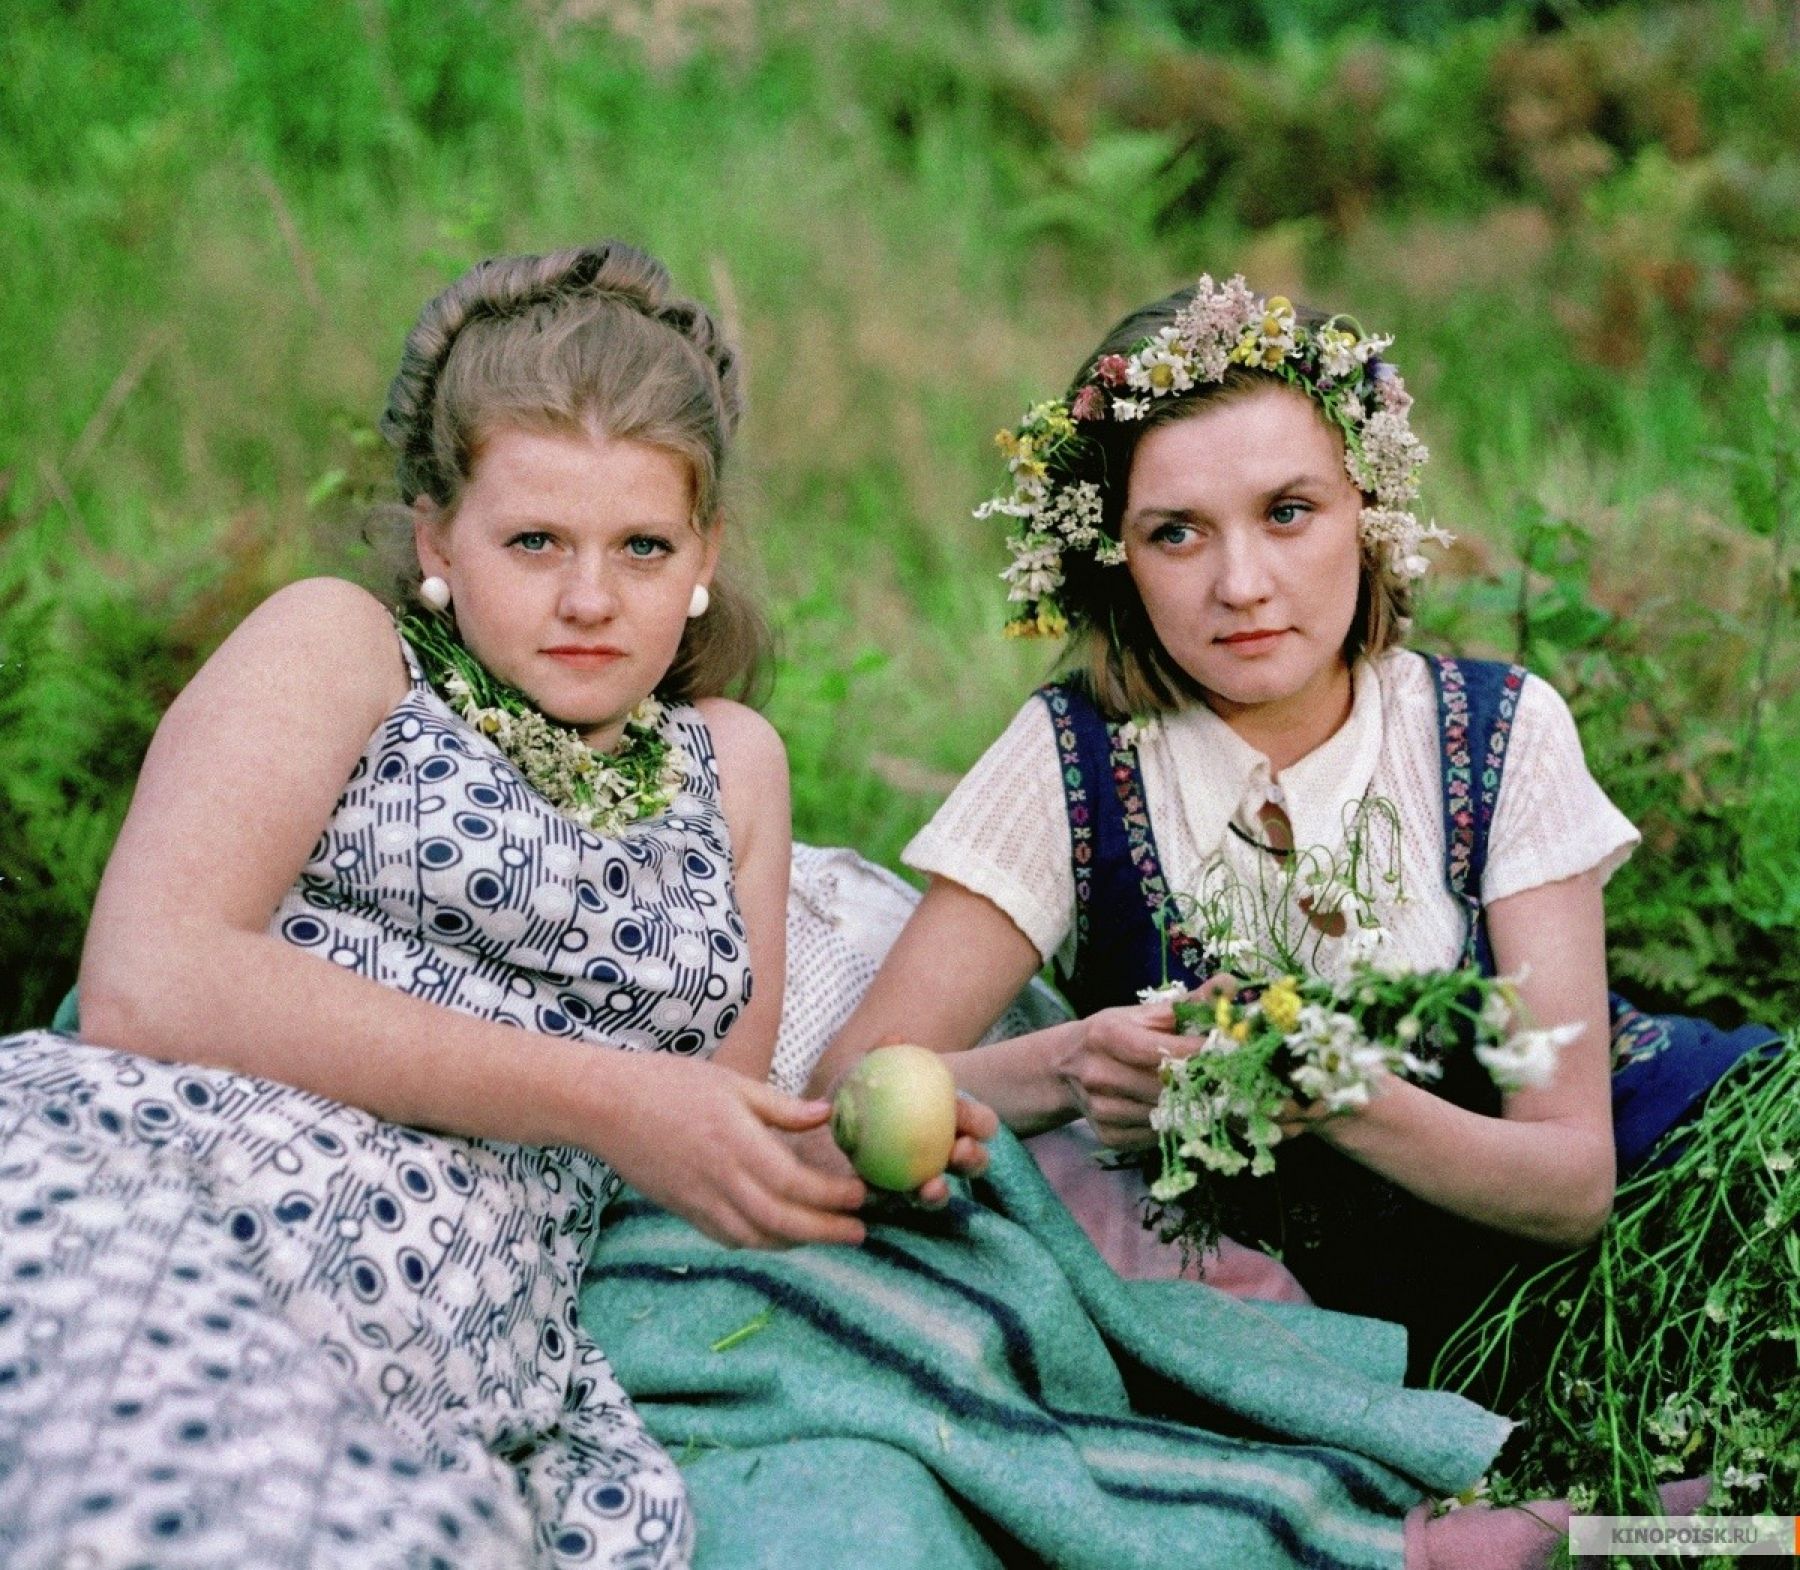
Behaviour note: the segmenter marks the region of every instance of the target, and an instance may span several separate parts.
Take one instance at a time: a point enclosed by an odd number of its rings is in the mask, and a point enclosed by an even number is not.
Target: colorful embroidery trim
[[[1122,740],[1119,726],[1107,724],[1111,771],[1126,832],[1130,859],[1138,873],[1143,896],[1162,937],[1166,954],[1184,966],[1190,986],[1197,986],[1218,967],[1211,964],[1202,944],[1176,920],[1169,889],[1156,850],[1135,746]]]
[[[1054,730],[1070,825],[1076,904],[1076,943],[1077,965],[1088,947],[1094,854],[1093,827],[1076,731],[1068,692],[1054,683],[1041,688],[1039,693],[1049,710]]]

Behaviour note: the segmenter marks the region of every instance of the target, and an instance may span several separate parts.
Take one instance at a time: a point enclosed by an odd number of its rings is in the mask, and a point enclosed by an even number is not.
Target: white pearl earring
[[[433,575],[425,578],[419,586],[418,595],[421,601],[433,610],[441,613],[447,610],[451,602],[451,589],[446,580],[439,576]]]
[[[710,593],[706,585],[702,583],[695,585],[691,595],[687,615],[688,619],[696,619],[705,614],[711,603]]]

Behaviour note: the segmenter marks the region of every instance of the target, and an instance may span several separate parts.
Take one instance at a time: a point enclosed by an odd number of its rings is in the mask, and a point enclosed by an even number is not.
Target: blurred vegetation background
[[[1209,269],[1392,329],[1433,450],[1426,505],[1460,536],[1420,618],[1428,645],[1525,659],[1572,699],[1595,771],[1648,840],[1609,890],[1616,980],[1652,1005],[1800,1020],[1800,541],[1800,393],[1800,21],[1781,0],[1679,5],[1473,0],[317,0],[11,0],[0,53],[0,1003],[0,1028],[42,1022],[72,976],[88,904],[160,709],[248,607],[295,575],[369,570],[358,517],[392,482],[373,424],[404,332],[421,300],[478,257],[614,234],[647,246],[733,321],[747,348],[752,401],[735,496],[739,542],[764,582],[785,649],[771,712],[792,752],[798,834],[888,860],[1046,670],[1046,650],[1000,640],[1002,539],[967,516],[998,481],[989,433],[1066,378],[1119,313]]]

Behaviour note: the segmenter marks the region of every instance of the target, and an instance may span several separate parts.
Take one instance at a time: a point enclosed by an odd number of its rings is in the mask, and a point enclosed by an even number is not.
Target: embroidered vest
[[[1282,1147],[1272,1177],[1233,1179],[1221,1185],[1232,1234],[1274,1249],[1322,1306],[1399,1320],[1413,1329],[1411,1374],[1422,1375],[1436,1346],[1512,1264],[1548,1258],[1548,1251],[1429,1205],[1313,1138]],[[1105,719],[1082,684],[1070,680],[1040,690],[1052,718],[1069,815],[1076,900],[1076,950],[1071,968],[1058,967],[1059,984],[1080,1016],[1134,1001],[1139,989],[1175,979],[1196,987],[1218,968],[1193,939],[1170,928],[1170,889],[1158,856],[1136,752]],[[1437,694],[1446,853],[1444,883],[1467,917],[1460,959],[1492,974],[1494,961],[1479,892],[1513,724],[1526,672],[1497,662],[1427,657]],[[1659,1139],[1699,1105],[1708,1089],[1740,1058],[1779,1047],[1778,1033],[1753,1024],[1727,1032],[1701,1020],[1645,1014],[1615,995],[1612,999],[1614,1128],[1621,1173],[1640,1163]],[[1501,1097],[1469,1052],[1452,1051],[1432,1091],[1471,1111],[1497,1115]]]

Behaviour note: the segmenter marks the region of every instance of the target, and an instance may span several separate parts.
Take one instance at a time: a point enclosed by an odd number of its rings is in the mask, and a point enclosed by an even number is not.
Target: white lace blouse
[[[1436,688],[1425,660],[1398,649],[1353,667],[1353,711],[1334,736],[1274,777],[1267,759],[1202,704],[1165,716],[1137,743],[1148,815],[1165,876],[1172,891],[1196,891],[1222,867],[1245,888],[1269,877],[1258,810],[1271,801],[1287,812],[1296,847],[1342,850],[1347,810],[1366,799],[1385,798],[1398,810],[1401,899],[1377,902],[1390,959],[1420,969],[1455,963],[1464,937],[1464,914],[1444,882],[1445,843]],[[1033,696],[902,853],[908,867],[955,881],[994,902],[1047,959],[1072,960],[1075,901],[1070,834],[1055,736],[1045,703]],[[1591,777],[1568,706],[1547,682],[1528,676],[1517,705],[1481,889],[1484,904],[1596,868],[1603,880],[1627,858],[1640,836]],[[1323,974],[1342,973],[1345,941],[1322,939],[1311,962]]]

